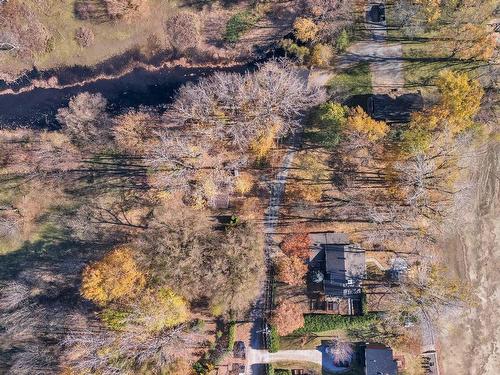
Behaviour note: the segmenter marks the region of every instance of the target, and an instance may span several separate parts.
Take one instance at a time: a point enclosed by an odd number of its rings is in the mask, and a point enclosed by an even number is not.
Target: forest
[[[473,180],[483,154],[498,145],[498,35],[493,24],[499,5],[490,0],[398,0],[385,2],[386,34],[384,42],[401,44],[400,71],[405,87],[374,87],[377,58],[363,59],[355,50],[373,42],[372,30],[364,18],[367,1],[325,0],[242,2],[207,1],[190,3],[149,0],[0,1],[0,90],[35,69],[53,77],[70,66],[89,66],[91,78],[107,71],[116,76],[138,63],[154,68],[167,62],[189,66],[225,66],[242,62],[254,65],[242,73],[219,71],[187,81],[162,105],[119,108],[101,93],[84,91],[70,97],[52,116],[51,127],[0,125],[0,372],[8,374],[217,374],[231,355],[239,324],[255,322],[266,285],[271,284],[270,351],[302,348],[307,340],[318,340],[317,332],[333,332],[337,336],[329,348],[337,364],[354,356],[349,342],[379,341],[394,348],[407,362],[406,374],[424,374],[420,361],[422,334],[415,324],[423,320],[437,324],[479,304],[474,285],[447,272],[445,234],[450,226],[465,225],[464,212],[472,212],[480,181]],[[309,233],[324,231],[345,233],[372,262],[363,281],[363,307],[360,316],[320,318],[308,313],[303,300],[308,281]],[[380,95],[419,95],[423,105],[408,112],[408,121],[392,121],[387,110],[377,119],[363,98]],[[390,276],[396,258],[405,260],[405,277],[396,280]]]

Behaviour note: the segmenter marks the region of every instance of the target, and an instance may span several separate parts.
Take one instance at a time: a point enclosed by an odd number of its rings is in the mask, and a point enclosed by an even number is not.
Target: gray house
[[[360,308],[361,296],[361,283],[365,275],[366,268],[365,261],[365,252],[349,242],[347,235],[342,233],[326,232],[309,233],[312,244],[309,261],[310,277],[311,309],[316,310],[334,311],[350,315]]]
[[[371,343],[366,345],[364,352],[364,370],[365,375],[397,375],[397,364],[393,357],[392,349],[382,344]]]

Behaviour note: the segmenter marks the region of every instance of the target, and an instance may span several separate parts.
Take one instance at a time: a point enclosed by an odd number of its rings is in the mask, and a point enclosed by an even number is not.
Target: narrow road
[[[370,34],[370,40],[357,42],[351,45],[343,56],[338,61],[337,68],[342,70],[361,62],[369,62],[371,75],[372,86],[374,94],[388,94],[395,90],[400,90],[404,88],[403,54],[402,45],[399,43],[391,43],[387,42],[387,25],[386,21],[377,22],[379,5],[381,1],[369,3],[366,8],[366,19],[365,28]]]
[[[317,349],[299,350],[284,350],[274,353],[270,353],[266,350],[248,349],[247,354],[248,364],[263,364],[281,362],[310,362],[322,366],[323,369],[331,373],[338,373],[345,372],[346,368],[334,366],[332,358],[327,356],[323,351]]]

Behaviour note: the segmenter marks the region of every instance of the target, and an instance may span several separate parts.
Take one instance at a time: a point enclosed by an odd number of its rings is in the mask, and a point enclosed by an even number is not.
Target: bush
[[[346,30],[344,29],[338,36],[335,45],[336,43],[336,48],[338,52],[344,52],[347,48],[348,47],[350,42],[349,40],[349,36]]]
[[[269,348],[269,352],[274,353],[280,350],[280,342],[279,335],[275,326],[271,324],[270,339]]]
[[[77,43],[80,47],[87,47],[93,44],[95,39],[93,31],[90,28],[83,26],[79,28],[78,28],[75,33],[75,39]]]
[[[225,35],[225,39],[229,42],[233,43],[237,42],[244,33],[254,26],[258,18],[248,11],[243,11],[237,13],[230,18],[227,23],[226,28]]]
[[[227,350],[229,351],[233,350],[236,338],[236,325],[234,322],[230,322],[229,324],[228,331],[228,341]]]
[[[275,375],[275,373],[274,366],[271,364],[267,364],[266,367],[266,375]]]
[[[295,43],[290,39],[284,39],[281,43],[281,47],[288,53],[293,56],[296,57],[299,63],[304,63],[305,60],[309,57],[310,53],[310,51],[308,47],[304,46],[300,46]]]
[[[318,43],[311,49],[311,53],[310,57],[309,62],[311,66],[318,66],[323,67],[328,66],[330,62],[333,57],[333,53],[331,48],[329,45]]]
[[[292,334],[297,335],[341,329],[358,329],[367,328],[372,324],[377,321],[378,315],[374,313],[369,313],[362,316],[323,315],[325,314],[309,314],[305,315],[305,319],[304,326],[294,331]]]
[[[100,314],[100,318],[109,329],[117,331],[122,330],[125,326],[127,319],[130,314],[129,312],[125,311],[116,310],[111,308],[108,308],[103,310]]]
[[[276,369],[274,372],[275,375],[292,375],[292,371],[289,369]]]

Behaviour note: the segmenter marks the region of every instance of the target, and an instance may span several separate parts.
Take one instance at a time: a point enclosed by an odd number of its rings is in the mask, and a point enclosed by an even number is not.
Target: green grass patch
[[[468,72],[473,77],[478,76],[478,69],[485,64],[479,61],[467,61],[459,60],[440,55],[437,51],[436,41],[430,39],[426,41],[409,41],[402,43],[403,50],[405,85],[407,88],[415,90],[418,89],[431,92],[434,88],[434,81],[437,76],[442,70],[449,69],[457,71]]]
[[[336,75],[329,80],[328,84],[329,92],[342,99],[345,99],[350,96],[368,94],[372,93],[371,75],[368,62],[361,62],[348,69],[344,72]]]
[[[253,27],[258,20],[258,17],[254,15],[251,11],[246,10],[237,13],[230,18],[227,23],[226,26],[225,36],[224,37],[226,41],[233,43],[237,42],[243,34]]]

